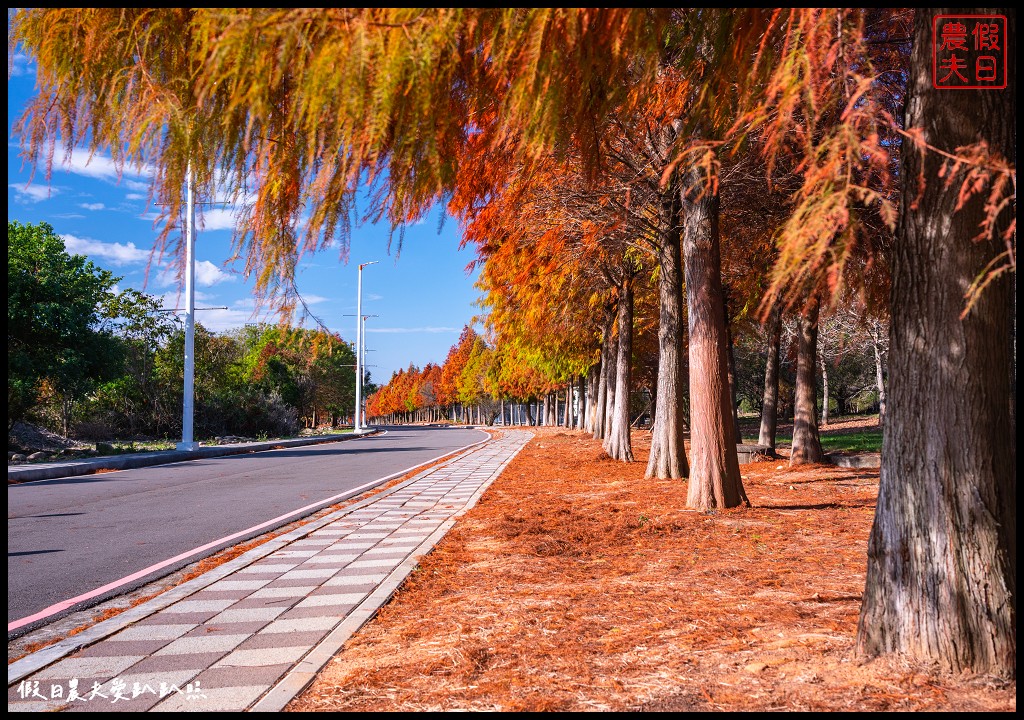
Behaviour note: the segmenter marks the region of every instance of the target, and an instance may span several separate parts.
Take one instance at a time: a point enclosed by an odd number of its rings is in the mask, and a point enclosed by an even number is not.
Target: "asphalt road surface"
[[[342,495],[487,438],[483,432],[466,428],[388,427],[386,433],[348,441],[192,461],[154,467],[33,482],[8,486],[8,608],[9,638],[74,611],[135,588],[208,555],[292,521],[339,501]],[[119,585],[93,597],[78,599],[108,585]],[[155,567],[181,555],[181,559],[159,568]],[[71,606],[54,609],[77,599]],[[136,575],[124,584],[117,581]]]

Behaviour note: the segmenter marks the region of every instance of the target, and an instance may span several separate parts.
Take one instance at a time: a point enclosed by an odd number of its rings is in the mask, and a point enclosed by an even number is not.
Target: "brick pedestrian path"
[[[246,711],[278,711],[310,682],[349,637],[371,617],[462,514],[470,508],[533,434],[507,430],[502,438],[484,443],[391,489],[301,527],[124,613],[9,665],[8,711]]]

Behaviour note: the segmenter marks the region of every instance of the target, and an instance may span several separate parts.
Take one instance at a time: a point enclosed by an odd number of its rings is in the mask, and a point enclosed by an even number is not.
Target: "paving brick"
[[[276,598],[282,598],[301,597],[306,595],[316,587],[312,585],[303,585],[305,586],[283,587],[266,587],[253,593],[248,596],[249,599]]]
[[[296,607],[301,608],[354,605],[361,601],[365,595],[364,593],[339,593],[335,594],[312,595],[299,602]]]
[[[262,629],[260,634],[266,635],[312,631],[328,631],[332,629],[341,621],[340,617],[319,615],[314,617],[304,618],[293,618],[276,620]]]
[[[66,658],[32,675],[33,680],[47,680],[66,681],[76,678],[112,678],[141,660],[145,656],[134,656],[123,655],[110,657],[74,657]]]
[[[172,640],[182,636],[198,625],[193,623],[183,624],[151,625],[135,624],[121,631],[109,639],[110,642],[118,643],[126,641],[145,640]]]
[[[166,699],[155,707],[153,711],[162,712],[201,712],[224,711],[242,711],[268,689],[262,685],[247,686],[214,688],[202,688],[202,692],[191,695],[178,695]]]
[[[191,599],[181,601],[164,609],[163,613],[182,614],[205,611],[210,612],[221,611],[231,606],[235,601],[230,598],[225,599],[207,600],[197,600]]]
[[[254,667],[296,662],[312,648],[308,646],[295,645],[295,646],[274,647],[261,649],[235,650],[217,662],[213,667]]]
[[[287,607],[276,607],[231,608],[224,611],[214,617],[210,620],[210,624],[220,624],[241,623],[257,621],[271,621],[287,609]]]
[[[245,640],[234,652],[253,649],[264,649],[278,647],[285,643],[290,646],[302,646],[311,648],[319,642],[326,634],[326,630],[308,630],[304,631],[294,631],[284,638],[278,633],[258,633]]]
[[[230,651],[247,638],[245,634],[212,634],[207,636],[178,638],[154,654],[160,655],[177,654],[191,654],[224,651]]]

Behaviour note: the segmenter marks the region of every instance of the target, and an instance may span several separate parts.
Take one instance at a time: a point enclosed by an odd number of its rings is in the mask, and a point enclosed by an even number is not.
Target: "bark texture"
[[[730,397],[734,430],[734,436],[738,444],[742,444],[742,431],[739,420],[738,413],[739,403],[737,397],[737,374],[735,358],[735,348],[731,325],[727,317],[726,323],[728,356],[728,377],[730,389]]]
[[[777,304],[772,310],[768,320],[767,332],[768,336],[767,352],[761,421],[759,433],[758,444],[775,450],[777,425],[779,378],[780,345],[781,335],[781,306]]]
[[[871,327],[872,346],[875,362],[875,376],[878,395],[879,419],[879,425],[884,427],[887,400],[884,376],[882,353],[880,346],[880,339],[878,336],[878,324],[876,320]]]
[[[822,392],[823,396],[821,418],[821,426],[827,426],[829,421],[829,407],[830,403],[829,386],[828,370],[826,358],[822,355],[820,359],[822,382]]]
[[[616,365],[614,403],[610,429],[604,443],[604,449],[611,458],[627,462],[633,462],[631,442],[629,407],[632,353],[633,311],[633,298],[632,277],[626,277],[620,284],[619,292],[617,324],[618,328],[618,348]]]
[[[599,387],[601,374],[600,369],[600,362],[598,362],[588,371],[587,376],[586,410],[584,428],[588,432],[594,433],[595,428],[595,418],[597,415]]]
[[[683,239],[689,332],[689,387],[690,395],[691,463],[687,502],[688,507],[704,510],[720,507],[733,507],[747,502],[739,471],[728,378],[728,351],[724,299],[722,283],[717,195],[705,190],[705,179],[699,170],[693,169],[686,173],[681,192],[682,215],[685,219]]]
[[[683,354],[684,347],[681,248],[678,221],[678,195],[674,193],[662,199],[662,236],[659,248],[659,291],[660,307],[658,336],[659,342],[659,358],[652,438],[646,477],[669,478],[683,478],[689,474],[689,467],[685,453],[683,411],[685,384]]]
[[[593,438],[603,440],[608,427],[607,423],[609,399],[609,372],[614,363],[613,346],[613,336],[614,314],[609,306],[605,306],[602,328],[602,337],[600,351],[600,361],[598,371],[598,390],[595,410],[593,416]]]
[[[961,319],[965,290],[1000,248],[999,241],[973,241],[984,213],[983,197],[976,196],[955,211],[961,177],[947,190],[938,174],[943,160],[933,152],[922,156],[906,147],[901,160],[904,185],[892,267],[888,400],[877,511],[869,542],[867,578],[857,637],[858,649],[869,656],[896,651],[950,670],[1015,677],[1016,552],[1015,425],[1013,410],[1013,281],[1005,275],[988,287],[971,313]],[[934,91],[930,78],[932,25],[936,14],[966,14],[961,10],[917,10],[906,126],[924,128],[924,140],[947,151],[983,140],[1008,158],[1015,158],[1015,67],[1011,60],[1007,90]],[[971,9],[972,13],[1005,15],[1008,20],[1007,53],[1016,58],[1014,9]],[[918,178],[922,172],[927,188],[914,208]]]
[[[794,409],[794,422],[790,465],[823,462],[824,458],[820,442],[816,405],[816,377],[819,300],[815,294],[801,313],[798,328],[797,371]]]

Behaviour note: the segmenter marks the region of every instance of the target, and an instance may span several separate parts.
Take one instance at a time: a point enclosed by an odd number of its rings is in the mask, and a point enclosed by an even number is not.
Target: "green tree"
[[[162,390],[155,373],[156,355],[176,330],[172,316],[161,308],[160,299],[129,288],[109,298],[105,305],[101,328],[112,333],[119,343],[124,360],[121,374],[99,386],[92,395],[84,413],[85,424],[78,427],[87,434],[108,437],[122,434],[132,437],[145,434],[166,434],[178,420],[174,401]]]
[[[81,256],[68,254],[62,240],[49,224],[24,225],[16,221],[8,221],[8,425],[9,430],[37,405],[45,382],[61,402],[65,433],[71,403],[80,398],[98,382],[113,376],[119,365],[117,347],[111,332],[99,330],[101,306],[109,299],[109,291],[118,279]]]

